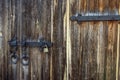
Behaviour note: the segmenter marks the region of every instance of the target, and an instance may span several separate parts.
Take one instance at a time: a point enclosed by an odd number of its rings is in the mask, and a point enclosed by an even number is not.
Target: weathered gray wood
[[[114,15],[118,14],[119,8],[120,5],[119,0],[88,0],[0,0],[0,36],[1,34],[1,27],[2,29],[2,34],[3,42],[2,40],[3,47],[0,48],[0,80],[13,80],[12,67],[10,63],[8,62],[10,61],[9,54],[11,48],[9,46],[7,42],[9,40],[13,37],[15,33],[14,28],[17,27],[17,35],[19,40],[21,40],[24,36],[28,39],[35,40],[37,41],[39,38],[43,37],[47,40],[53,42],[53,47],[49,49],[49,52],[47,53],[42,52],[39,48],[34,47],[30,48],[30,47],[27,48],[27,52],[30,57],[30,63],[28,67],[28,76],[24,77],[24,70],[20,60],[18,61],[17,68],[17,80],[23,80],[26,78],[29,80],[116,80],[114,79],[119,80],[120,75],[119,72],[119,57],[117,57],[119,54],[119,28],[116,26],[119,26],[117,21],[109,21],[103,22],[105,21],[91,22],[80,22],[82,23],[71,22],[69,18],[74,14],[79,13],[87,13],[89,16],[89,13],[95,13],[99,15],[100,14],[108,13]],[[19,47],[17,53],[19,55],[19,59],[21,59],[22,54],[21,47]]]

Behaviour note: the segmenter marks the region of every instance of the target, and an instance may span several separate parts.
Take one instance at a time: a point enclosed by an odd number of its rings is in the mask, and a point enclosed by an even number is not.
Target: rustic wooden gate
[[[120,74],[119,72],[120,68],[119,59],[120,61],[119,55],[120,51],[120,26],[119,21],[101,21],[83,22],[79,23],[70,21],[70,17],[76,13],[80,13],[85,16],[92,15],[92,16],[97,15],[119,15],[120,11],[120,0],[0,0],[0,38],[1,42],[0,53],[0,80],[14,80],[14,76],[18,80],[120,80]],[[23,37],[24,37],[30,40],[35,40],[37,41],[40,37],[44,37],[47,41],[53,42],[53,46],[50,48],[48,54],[41,51],[39,47],[27,47],[26,53],[29,55],[29,65],[25,68],[21,63],[22,49],[23,48],[19,46],[16,52],[19,58],[16,67],[16,74],[14,74],[13,67],[10,60],[10,51],[11,47],[9,46],[8,41],[12,39],[16,33],[17,39],[21,41]],[[28,75],[25,74],[28,70]]]

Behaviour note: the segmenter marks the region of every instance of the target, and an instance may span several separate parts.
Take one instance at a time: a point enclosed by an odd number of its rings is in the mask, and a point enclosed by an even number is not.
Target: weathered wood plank
[[[3,53],[5,54],[0,54],[0,59],[1,61],[0,66],[0,70],[2,73],[0,75],[0,80],[10,80],[9,78],[13,76],[12,71],[12,67],[10,63],[9,65],[9,51],[10,47],[8,45],[7,41],[11,39],[14,35],[15,33],[14,29],[16,26],[18,31],[17,33],[18,39],[21,40],[23,36],[27,38],[28,39],[33,39],[37,41],[40,37],[44,37],[47,40],[53,42],[53,47],[48,51],[50,52],[46,53],[42,52],[39,48],[26,48],[28,49],[27,53],[29,54],[30,58],[29,71],[29,75],[27,76],[29,80],[115,80],[113,79],[119,80],[119,75],[120,77],[119,70],[119,47],[119,27],[118,23],[114,21],[108,21],[110,22],[105,21],[93,22],[84,22],[78,23],[69,21],[70,16],[71,16],[77,13],[81,13],[84,15],[100,15],[109,14],[107,15],[114,14],[118,14],[118,8],[119,0],[63,0],[50,0],[52,1],[46,0],[0,0],[1,1],[0,6],[2,9],[0,7],[0,28],[2,25],[3,39]],[[20,80],[25,79],[24,74],[24,70],[22,66],[21,61],[22,51],[20,46],[17,52],[18,56],[19,54],[20,59],[17,65],[17,80]]]
[[[1,71],[0,75],[0,79],[2,80],[3,78],[4,73],[3,75],[4,70],[3,72],[4,69],[2,68],[4,68],[3,65],[4,60],[3,62],[3,54],[4,56],[3,51],[2,45],[3,47],[2,42],[2,41],[0,41],[1,43],[0,54],[1,52],[0,57],[0,62],[1,60],[0,65],[0,73]],[[0,6],[0,25],[1,31],[0,31],[2,34],[2,35],[1,38],[3,41],[3,34],[2,31],[3,33],[2,29],[3,31],[3,22],[2,24],[3,20],[2,14],[3,12],[2,13],[3,7],[3,0],[0,0],[1,1]]]
[[[54,74],[53,76],[54,80],[62,80],[64,76],[65,62],[66,64],[65,59],[66,59],[65,56],[65,47],[64,49],[65,45],[63,34],[64,36],[63,31],[64,33],[63,22],[65,20],[63,20],[65,13],[66,2],[62,0],[57,0],[59,1],[54,0],[54,13],[52,14],[54,14],[53,18],[54,16],[53,21],[54,19],[53,26],[53,44],[54,42],[53,49],[53,65],[54,63],[53,68],[53,74]]]
[[[98,74],[97,79],[99,80],[103,80],[105,77],[105,63],[106,59],[105,61],[106,53],[107,47],[106,49],[107,45],[107,40],[106,42],[107,36],[107,22],[100,21],[98,27],[98,42],[97,47],[98,45],[97,50],[98,48],[97,53],[97,66],[98,64],[97,68],[97,72]],[[102,14],[103,16],[105,11],[106,13],[107,11],[106,10],[108,6],[108,1],[106,0],[99,0],[99,4],[98,2],[99,7],[99,11],[98,15]]]
[[[72,41],[71,46],[71,76],[70,80],[76,80],[80,78],[79,76],[79,72],[80,74],[82,73],[78,71],[80,70],[78,69],[82,66],[79,66],[80,53],[79,49],[80,45],[79,47],[80,41],[80,29],[81,25],[80,27],[77,23],[71,23],[71,43]],[[78,0],[72,0],[74,1],[71,0],[70,5],[70,14],[73,15],[77,13],[78,11],[79,13],[79,6],[78,8],[80,2],[81,5],[80,1]]]
[[[120,24],[118,22],[117,35],[117,53],[116,66],[116,80],[119,80],[120,78],[120,69],[119,64],[120,66],[120,60],[119,62],[120,58]],[[118,12],[120,15],[120,0],[116,1],[118,2],[118,10],[119,8]]]
[[[96,80],[97,78],[97,53],[96,55],[97,51],[97,34],[98,36],[97,31],[97,27],[96,22],[89,22],[88,35],[88,58],[89,66],[88,64],[89,68],[89,80]],[[96,15],[93,13],[96,13],[95,6],[96,8],[95,3],[96,0],[91,0],[93,1],[89,1],[89,7],[90,5],[89,10],[89,12],[94,14],[90,14],[93,16]],[[90,15],[89,13],[88,15]],[[91,5],[93,6],[90,6]]]
[[[6,43],[8,40],[8,31],[7,33],[8,27],[8,1],[7,0],[3,0],[2,3],[2,9],[3,7],[2,12],[3,10],[2,14],[2,18],[3,22],[2,20],[2,26],[4,26],[3,29],[3,33],[4,31],[3,36],[3,44],[4,42],[3,49],[3,54],[4,52],[3,59],[3,69],[2,67],[3,71],[3,78],[1,79],[7,79],[8,77],[7,78],[8,64],[8,57],[7,53],[8,49],[8,44]]]
[[[116,69],[115,71],[116,63],[115,65],[116,61],[116,51],[115,46],[116,48],[115,42],[117,42],[117,39],[115,38],[117,34],[116,33],[117,31],[116,30],[117,24],[116,26],[117,22],[113,22],[115,21],[111,22],[108,22],[108,48],[107,57],[106,61],[107,59],[106,68],[106,79],[112,80],[116,78],[115,75],[115,73]],[[114,10],[117,10],[117,4],[116,6],[117,2],[118,1],[114,1],[114,2],[109,1],[109,6],[112,6],[108,9],[109,11],[110,16],[112,14],[116,14],[116,11]]]

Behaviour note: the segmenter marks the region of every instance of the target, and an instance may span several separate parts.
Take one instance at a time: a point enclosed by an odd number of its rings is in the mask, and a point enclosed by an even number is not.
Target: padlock
[[[43,52],[45,53],[49,52],[47,45],[45,45]]]

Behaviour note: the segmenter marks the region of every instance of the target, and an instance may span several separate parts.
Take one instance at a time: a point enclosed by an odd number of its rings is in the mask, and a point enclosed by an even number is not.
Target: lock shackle
[[[22,60],[22,65],[27,66],[29,65],[29,57],[25,54],[23,56],[22,54],[22,59],[21,62]]]
[[[12,64],[17,64],[18,60],[18,55],[14,53],[11,55],[11,60]]]

